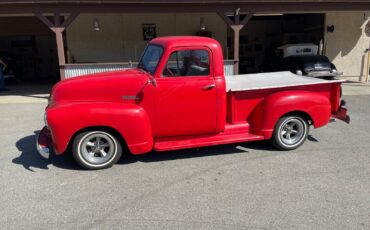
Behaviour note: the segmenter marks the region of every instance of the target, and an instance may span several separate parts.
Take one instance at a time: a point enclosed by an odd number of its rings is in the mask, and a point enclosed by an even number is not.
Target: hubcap
[[[90,163],[95,164],[103,164],[110,160],[116,150],[115,144],[114,141],[111,136],[104,133],[93,133],[89,135],[84,138],[81,145],[80,150],[84,159]]]
[[[280,136],[281,141],[286,145],[295,145],[299,143],[301,141],[305,134],[305,130],[306,128],[304,122],[299,119],[295,118],[290,118],[285,121],[281,126],[279,134]]]

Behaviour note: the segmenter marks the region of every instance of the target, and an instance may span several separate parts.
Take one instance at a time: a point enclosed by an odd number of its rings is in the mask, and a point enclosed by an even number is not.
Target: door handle
[[[202,86],[202,90],[209,90],[214,88],[217,86],[214,84],[209,84],[211,85],[207,85],[203,87]]]

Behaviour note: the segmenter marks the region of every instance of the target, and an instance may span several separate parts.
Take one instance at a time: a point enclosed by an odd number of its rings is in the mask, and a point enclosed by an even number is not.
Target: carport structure
[[[86,13],[92,14],[106,13],[128,13],[126,14],[141,13],[217,13],[232,30],[234,33],[233,51],[234,49],[234,73],[239,73],[239,32],[255,14],[292,13],[322,13],[334,11],[365,11],[370,10],[370,1],[364,0],[347,1],[343,0],[302,0],[298,1],[284,0],[205,0],[198,1],[194,0],[109,0],[105,1],[101,0],[61,0],[57,1],[53,0],[12,0],[0,0],[0,15],[33,15],[37,17],[55,33],[57,48],[58,59],[60,68],[60,74],[62,81],[65,77],[65,67],[69,65],[66,64],[65,49],[63,38],[63,32],[74,20],[78,15]]]

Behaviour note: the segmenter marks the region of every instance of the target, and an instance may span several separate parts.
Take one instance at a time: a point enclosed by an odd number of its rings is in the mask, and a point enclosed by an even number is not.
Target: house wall
[[[204,17],[204,22],[208,31],[212,32],[213,38],[219,41],[226,51],[227,27],[226,25],[217,14],[175,14],[102,14],[96,15],[84,14],[79,16],[71,25],[66,32],[68,52],[78,62],[117,62],[138,61],[142,52],[146,46],[147,42],[143,38],[143,33],[142,24],[156,24],[157,36],[184,35],[195,35],[200,27],[200,19]],[[101,31],[93,31],[93,21],[95,17],[99,20]]]
[[[369,48],[370,40],[365,34],[364,31],[365,26],[369,19],[368,20],[369,13],[361,12],[335,12],[335,13],[326,13],[326,26],[334,25],[335,29],[332,33],[325,32],[325,53],[336,66],[339,72],[343,72],[343,76],[349,79],[356,80],[363,80],[366,73],[366,69],[367,55],[365,55],[365,49]]]

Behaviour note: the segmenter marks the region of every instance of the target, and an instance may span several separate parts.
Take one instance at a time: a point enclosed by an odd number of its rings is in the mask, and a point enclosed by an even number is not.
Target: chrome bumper
[[[307,76],[316,78],[329,77],[337,77],[342,75],[342,73],[336,72],[332,73],[334,72],[317,71],[311,71],[313,72],[308,72]]]
[[[349,117],[348,112],[346,108],[342,107],[340,107],[339,111],[333,114],[332,113],[331,119],[333,119],[333,121],[337,120],[341,120],[347,123],[348,125],[350,122],[350,115]]]
[[[37,137],[36,146],[38,151],[40,155],[46,159],[49,159],[50,155],[51,145],[52,147],[52,142],[50,134],[50,132],[47,128],[46,125],[40,132]]]

